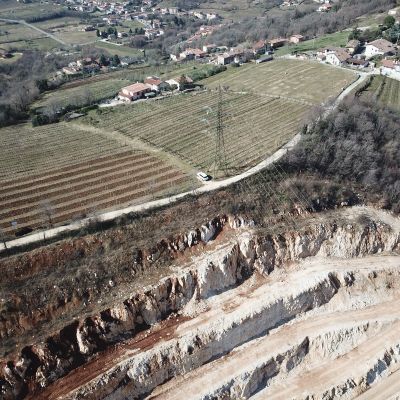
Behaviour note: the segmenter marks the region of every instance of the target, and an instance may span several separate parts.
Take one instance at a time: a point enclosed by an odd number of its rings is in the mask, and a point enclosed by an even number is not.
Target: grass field
[[[297,52],[303,52],[307,51],[316,50],[320,48],[332,46],[339,47],[347,45],[349,33],[351,32],[345,31],[341,32],[338,32],[331,34],[326,35],[310,40],[305,41],[295,45],[293,44],[284,46],[278,49],[275,54],[276,56],[280,56]]]
[[[372,96],[376,97],[380,103],[395,110],[400,111],[400,82],[394,79],[389,78],[381,76],[373,76],[371,83],[363,93],[362,91],[361,97],[364,98]]]
[[[21,24],[14,24],[0,23],[0,45],[7,43],[17,42],[23,40],[28,40],[40,38],[44,38],[44,34],[41,33]]]
[[[116,45],[109,43],[101,41],[99,41],[92,45],[92,46],[100,50],[107,50],[110,54],[115,55],[116,53],[119,57],[130,56],[136,56],[144,54],[140,51],[140,50],[126,46],[122,45]]]
[[[212,174],[215,152],[216,110],[218,96],[217,91],[175,96],[167,99],[117,107],[104,110],[101,115],[92,112],[85,121],[105,130],[109,129],[116,130],[130,138],[138,138],[168,153],[172,153],[197,168],[203,169]],[[309,107],[301,102],[286,100],[268,96],[249,94],[224,93],[224,133],[227,164],[230,173],[235,173],[249,167],[275,151],[297,133],[302,125],[302,120]]]
[[[355,80],[356,76],[353,72],[340,69],[314,62],[307,62],[296,60],[291,60],[279,59],[268,63],[264,63],[256,65],[252,64],[247,64],[237,68],[229,68],[227,71],[206,79],[202,83],[209,87],[213,88],[220,84],[228,87],[232,90],[238,91],[259,93],[296,99],[315,104],[319,104],[325,101],[332,96],[336,96],[340,93],[342,89]]]
[[[0,226],[5,232],[12,234],[14,230],[29,226],[35,228],[46,225],[46,219],[43,212],[44,204],[51,208],[51,224],[65,223],[93,212],[144,201],[175,190],[184,190],[193,186],[193,180],[176,167],[155,155],[97,134],[90,130],[85,130],[69,124],[61,123],[37,128],[30,128],[24,125],[11,128],[0,129],[0,136],[2,143],[0,166],[2,173],[0,183]],[[16,228],[11,225],[12,221],[18,222]]]
[[[33,50],[48,51],[62,47],[62,45],[56,41],[48,37],[44,37],[36,39],[28,40],[23,40],[1,44],[1,48],[8,50],[18,51],[29,50]]]
[[[0,3],[5,3],[0,5],[0,15],[2,18],[13,19],[28,19],[42,17],[53,14],[55,12],[63,11],[63,7],[58,5],[52,4],[50,2],[47,4],[36,2],[24,4],[16,1],[5,1],[1,0]]]
[[[82,82],[82,84],[76,87],[61,89],[63,90],[52,91],[45,94],[43,98],[33,104],[32,108],[42,108],[56,105],[57,108],[64,107],[70,104],[78,106],[82,106],[100,101],[107,98],[110,98],[116,95],[121,88],[130,84],[130,81],[121,79],[110,79],[106,80],[89,83]]]

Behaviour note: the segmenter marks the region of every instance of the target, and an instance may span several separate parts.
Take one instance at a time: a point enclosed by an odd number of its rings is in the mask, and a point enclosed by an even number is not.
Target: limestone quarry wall
[[[322,256],[352,258],[383,252],[399,251],[400,245],[400,234],[387,225],[369,221],[364,224],[341,224],[325,222],[317,223],[300,231],[290,231],[277,235],[263,235],[251,230],[242,220],[223,217],[215,220],[169,243],[164,243],[145,255],[147,262],[155,261],[163,248],[181,252],[200,243],[207,243],[225,228],[234,229],[238,232],[235,238],[214,251],[211,256],[194,258],[191,265],[161,279],[158,283],[132,294],[129,298],[87,318],[73,321],[57,332],[51,333],[44,342],[34,343],[24,348],[17,357],[3,361],[0,377],[1,392],[4,399],[21,398],[48,385],[88,360],[94,355],[123,339],[133,337],[157,322],[182,309],[193,299],[204,299],[237,285],[256,272],[266,275],[273,270],[291,262],[313,256]],[[320,297],[316,299],[303,293],[299,308],[293,308],[293,315],[307,309],[313,301],[326,302],[336,292],[335,281],[322,282],[324,289],[319,290]],[[147,379],[145,384],[139,379],[134,380],[139,384],[143,384],[142,393],[150,390],[153,382],[161,382],[179,371],[170,369],[166,376]],[[235,330],[231,330],[228,342],[240,342],[239,337],[246,324]],[[2,320],[1,327],[3,337],[7,336],[7,325],[11,322]],[[262,329],[250,324],[248,328],[256,334],[269,327],[263,325]],[[300,344],[294,354],[300,353],[305,344]],[[277,310],[271,313],[277,315],[282,311],[278,303]],[[197,361],[199,365],[206,360],[205,356]],[[276,321],[271,321],[271,327],[278,322],[278,316]],[[186,365],[176,366],[184,370]],[[139,262],[144,266],[143,259]],[[134,370],[141,371],[141,367]]]

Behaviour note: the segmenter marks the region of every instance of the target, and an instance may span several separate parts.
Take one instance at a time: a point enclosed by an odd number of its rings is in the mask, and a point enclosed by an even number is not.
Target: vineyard
[[[136,150],[92,133],[74,129],[67,124],[58,124],[34,129],[20,126],[16,129],[0,129],[0,136],[4,146],[1,159],[0,204],[0,227],[7,233],[11,234],[24,227],[36,228],[63,223],[114,207],[150,200],[158,196],[193,187],[193,181],[170,164],[142,150]]]
[[[315,104],[320,104],[326,101],[329,97],[338,95],[342,89],[355,80],[356,76],[353,72],[329,66],[314,62],[307,62],[295,60],[279,59],[272,62],[255,65],[251,64],[244,65],[238,68],[231,68],[227,71],[218,75],[206,79],[202,81],[207,87],[213,88],[220,84],[228,87],[232,90],[247,92],[254,92],[277,96],[294,98]]]
[[[115,96],[121,88],[130,84],[129,80],[117,79],[109,79],[107,80],[99,81],[86,84],[76,87],[50,92],[45,95],[42,99],[34,104],[34,108],[56,107],[55,108],[65,107],[69,105],[78,106],[82,106],[98,102],[98,101]]]
[[[151,145],[176,155],[190,164],[212,173],[215,154],[216,115],[218,94],[215,90],[201,93],[175,96],[163,100],[123,106],[103,110],[102,114],[93,113],[85,120],[105,130],[112,128],[131,138],[137,137]],[[293,137],[301,128],[303,118],[310,106],[298,101],[293,101],[271,96],[225,92],[223,96],[224,134],[225,150],[228,172],[235,173],[251,166],[272,153]]]
[[[372,96],[376,97],[379,102],[386,106],[399,111],[400,109],[400,82],[394,79],[389,78],[382,76],[374,76],[369,86],[361,93],[361,97],[367,98],[368,96]]]

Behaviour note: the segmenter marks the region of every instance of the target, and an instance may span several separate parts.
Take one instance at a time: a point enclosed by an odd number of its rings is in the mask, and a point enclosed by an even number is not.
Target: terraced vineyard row
[[[0,161],[1,172],[0,177],[1,187],[7,189],[10,185],[4,183],[12,179],[11,185],[17,184],[19,178],[43,173],[81,162],[87,162],[94,159],[121,152],[125,147],[114,141],[95,134],[89,131],[82,132],[65,123],[61,123],[34,128],[23,125],[0,129],[0,138],[2,146]]]
[[[66,222],[78,217],[83,217],[94,211],[100,211],[118,205],[122,206],[151,199],[160,194],[189,188],[192,184],[191,180],[184,174],[167,163],[142,151],[124,151],[109,157],[105,157],[94,161],[92,165],[79,164],[53,171],[30,178],[21,179],[12,187],[12,181],[5,182],[5,187],[1,189],[0,212],[0,226],[5,232],[12,233],[16,229],[27,227],[36,228]],[[13,228],[13,222],[18,224]]]
[[[138,137],[142,140],[167,152],[174,154],[195,166],[212,172],[215,150],[216,117],[218,98],[217,91],[177,96],[165,100],[109,109],[101,115],[92,117],[97,121],[96,125],[105,129],[111,126],[125,135],[132,138]],[[300,130],[303,118],[310,106],[301,102],[287,100],[270,96],[227,92],[223,94],[224,136],[228,168],[233,173],[259,161],[275,151],[285,143]]]
[[[394,79],[382,76],[373,76],[371,83],[361,95],[361,96],[365,98],[372,95],[377,97],[378,101],[384,105],[398,111],[400,110],[400,82]]]

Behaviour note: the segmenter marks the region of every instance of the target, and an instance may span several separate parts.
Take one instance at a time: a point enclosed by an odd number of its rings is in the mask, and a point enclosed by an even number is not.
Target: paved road
[[[0,18],[0,21],[8,22],[12,23],[16,23],[24,25],[39,32],[52,39],[56,41],[65,46],[69,47],[70,45],[65,42],[54,35],[39,28],[29,23],[28,23],[24,20],[16,20]]]
[[[106,212],[95,217],[101,221],[109,221],[126,214],[133,212],[135,213],[158,208],[174,203],[183,198],[189,195],[197,195],[203,193],[211,192],[231,185],[259,172],[280,159],[300,141],[301,135],[297,134],[294,138],[268,158],[241,174],[219,181],[210,181],[197,189],[161,199],[152,201],[137,205],[128,207],[114,211]],[[76,231],[89,224],[92,218],[86,218],[79,221],[63,226],[58,227],[35,233],[7,242],[7,247],[12,248],[33,243],[42,241],[45,235],[46,239],[57,237],[60,233]],[[331,107],[327,112],[332,112],[338,105],[354,88],[360,84],[367,78],[368,74],[360,74],[357,79],[344,90],[337,98]],[[0,252],[4,250],[4,246],[1,242],[0,247]]]

